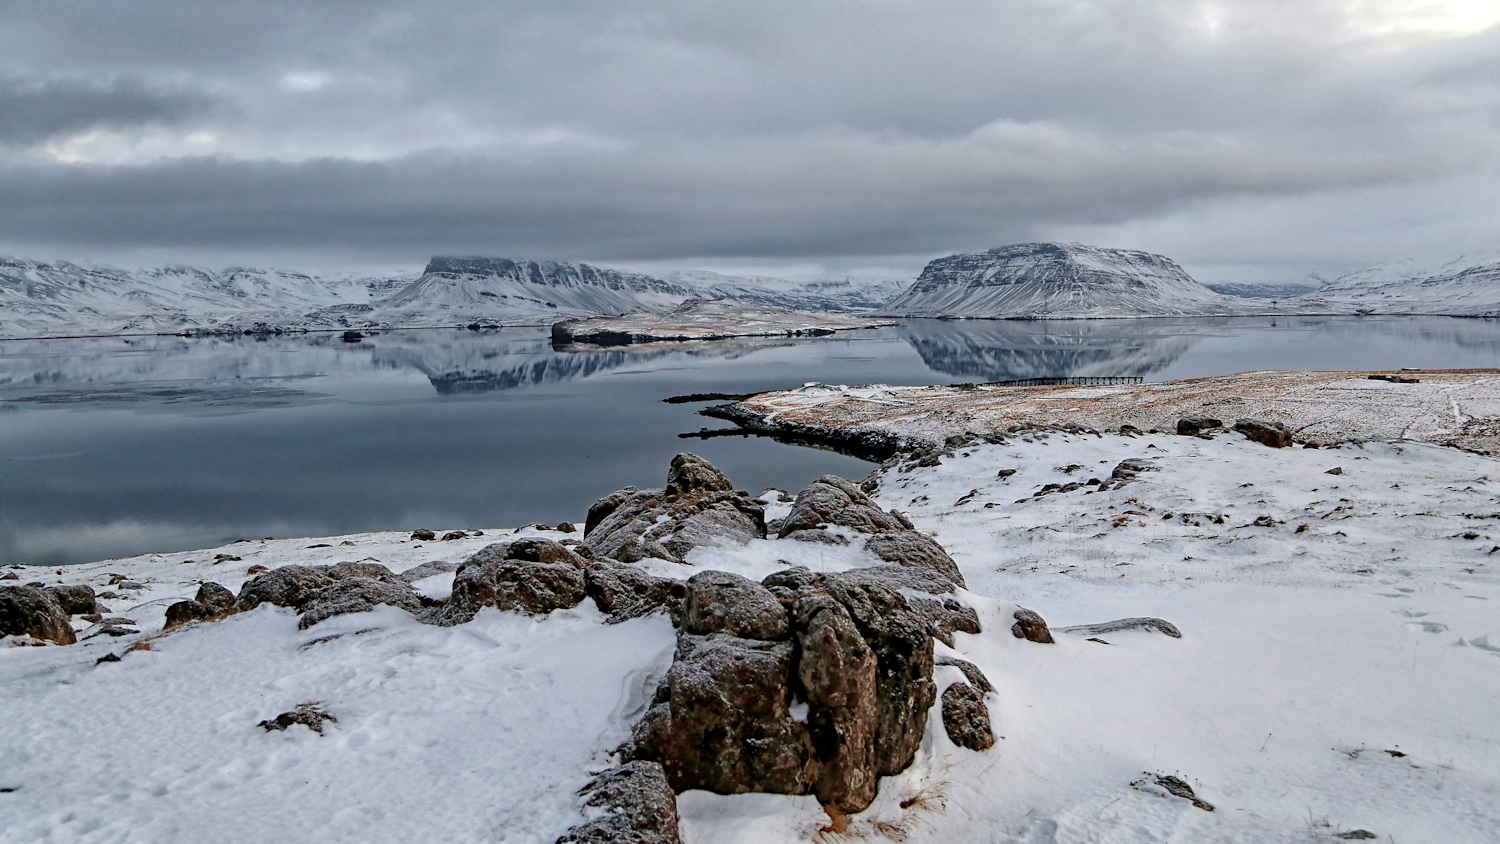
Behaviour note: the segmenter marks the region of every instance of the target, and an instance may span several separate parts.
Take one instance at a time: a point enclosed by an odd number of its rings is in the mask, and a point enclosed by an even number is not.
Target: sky
[[[417,268],[436,253],[574,260],[659,271],[691,268],[795,277],[852,273],[911,277],[934,256],[1034,240],[1074,241],[1167,254],[1203,281],[1300,282],[1310,271],[1332,276],[1388,259],[1442,260],[1500,250],[1500,4],[1489,0],[662,0],[319,0],[130,0],[0,0],[0,254],[134,266],[148,263],[269,264],[307,269]]]

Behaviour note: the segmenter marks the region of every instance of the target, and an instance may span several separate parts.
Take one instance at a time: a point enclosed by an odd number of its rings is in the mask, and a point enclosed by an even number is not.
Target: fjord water
[[[873,467],[852,457],[753,438],[680,439],[676,434],[721,425],[693,414],[700,405],[667,405],[660,399],[688,393],[742,393],[796,386],[805,382],[935,384],[1071,375],[1137,375],[1157,381],[1261,369],[1487,368],[1500,365],[1500,320],[1367,317],[966,322],[913,320],[898,327],[801,340],[761,339],[554,352],[545,329],[395,331],[344,344],[338,335],[203,338],[147,337],[0,342],[0,563],[66,564],[134,554],[210,547],[238,538],[317,536],[373,530],[477,528],[581,520],[595,498],[626,485],[660,486],[670,457],[683,449],[703,454],[754,494],[771,485],[794,491],[824,473],[860,479]]]

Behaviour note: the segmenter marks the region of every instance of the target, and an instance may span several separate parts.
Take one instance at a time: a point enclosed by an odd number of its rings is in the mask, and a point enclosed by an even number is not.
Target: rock
[[[109,662],[118,662],[122,661],[120,656],[113,653],[106,653],[105,655],[97,659],[95,663],[97,665]]]
[[[846,546],[850,544],[847,538],[820,528],[821,529],[810,529],[798,530],[788,534],[782,538],[804,542],[810,542],[838,546]]]
[[[421,541],[431,541],[436,539],[436,535],[432,530],[426,529],[416,529],[412,533],[409,539]]]
[[[64,613],[71,615],[82,615],[96,612],[96,597],[92,588],[85,585],[47,586],[47,591],[53,595],[57,600]]]
[[[1274,448],[1283,448],[1293,445],[1292,432],[1283,423],[1246,419],[1240,419],[1235,424],[1234,428],[1245,435],[1247,439]]]
[[[808,703],[807,727],[812,741],[813,757],[818,763],[811,783],[820,803],[846,813],[863,811],[875,797],[878,777],[874,759],[877,718],[876,674],[878,661],[846,609],[828,594],[812,594],[799,599],[792,609],[799,653],[797,676]]]
[[[586,595],[593,599],[598,609],[609,617],[607,623],[615,623],[647,615],[664,608],[675,621],[682,618],[687,585],[679,580],[655,577],[633,566],[605,559],[590,562],[584,570]]]
[[[723,473],[706,460],[692,453],[680,453],[673,458],[669,468],[666,492],[668,497],[693,495],[705,493],[733,491],[733,486]]]
[[[705,635],[720,633],[743,638],[770,640],[785,639],[788,634],[787,611],[764,586],[739,575],[720,571],[704,571],[687,580],[683,626],[685,632],[692,635]]]
[[[400,580],[409,584],[431,576],[453,572],[459,567],[459,563],[444,561],[430,561],[402,572],[395,576]]]
[[[256,564],[247,568],[246,573],[247,576],[252,576],[270,571],[267,566]]]
[[[587,533],[589,553],[597,557],[606,557],[629,563],[652,557],[678,562],[693,547],[729,541],[743,543],[765,536],[764,505],[738,491],[705,492],[694,495],[669,497],[665,490],[642,490],[631,493],[622,501],[614,501],[624,490],[600,501],[590,511],[592,520],[598,513],[604,513]]]
[[[1344,473],[1341,467],[1335,467],[1328,470],[1324,474],[1335,475],[1340,475],[1344,474]]]
[[[452,594],[448,602],[423,619],[442,626],[451,626],[468,622],[485,606],[543,615],[554,610],[577,606],[586,596],[584,572],[587,561],[560,544],[549,540],[526,539],[511,543],[497,543],[482,549],[460,565],[456,572]]]
[[[269,603],[279,606],[292,607],[300,610],[325,587],[333,583],[334,579],[321,569],[298,565],[288,565],[266,572],[245,583],[240,592],[235,605],[241,611],[250,610],[262,603]]]
[[[1012,633],[1017,638],[1023,638],[1033,642],[1051,644],[1054,640],[1046,623],[1040,615],[1030,609],[1018,608],[1014,613],[1014,623],[1012,627]]]
[[[864,493],[852,484],[836,476],[828,475],[819,478],[798,494],[789,513],[783,521],[779,536],[783,538],[792,532],[817,528],[822,525],[832,523],[834,514],[856,503],[872,506]]]
[[[1072,626],[1058,629],[1058,632],[1093,636],[1133,629],[1144,629],[1155,630],[1173,638],[1182,638],[1181,632],[1175,625],[1160,618],[1148,617],[1133,617],[1103,623]]]
[[[560,522],[555,529],[559,532],[568,533],[573,533],[577,531],[576,526],[569,522]]]
[[[238,556],[227,554],[218,554],[213,561],[213,564],[219,564],[225,562],[237,562],[242,561],[242,558]]]
[[[933,647],[927,624],[899,591],[877,580],[845,573],[823,577],[813,576],[804,591],[821,588],[846,608],[877,660],[875,747],[874,766],[879,777],[904,771],[916,753],[924,733],[927,713],[937,697],[932,679]],[[788,585],[800,580],[807,582],[807,569],[792,570],[767,577],[766,584]]]
[[[579,792],[586,807],[604,810],[603,816],[573,828],[558,839],[556,844],[679,844],[678,818],[674,794],[660,765],[654,762],[634,761],[601,773]]]
[[[1186,417],[1178,419],[1176,431],[1178,435],[1189,436],[1196,436],[1206,430],[1223,427],[1222,420],[1206,417]]]
[[[1175,775],[1155,776],[1155,784],[1174,796],[1189,800],[1196,807],[1212,813],[1216,807],[1197,797],[1193,789],[1187,782]]]
[[[214,615],[221,615],[229,612],[234,608],[236,601],[235,595],[225,587],[215,582],[203,582],[200,586],[193,600],[206,608]]]
[[[959,658],[948,656],[940,656],[935,659],[935,665],[952,666],[958,668],[963,672],[968,683],[975,687],[981,692],[987,694],[994,691],[992,684],[977,666],[971,662]]]
[[[1344,840],[1376,840],[1380,837],[1371,831],[1360,829],[1355,829],[1344,832],[1335,833],[1333,837]]]
[[[185,600],[174,603],[166,609],[164,629],[170,630],[190,622],[211,618],[215,613],[197,600]]]
[[[450,541],[466,539],[468,535],[465,531],[450,531],[442,536],[441,541]]]
[[[319,591],[315,597],[305,605],[298,629],[305,629],[327,619],[338,615],[368,611],[381,604],[393,606],[414,614],[422,609],[421,596],[406,583],[399,581],[392,582],[360,577],[353,577],[336,581]]]
[[[281,713],[274,718],[261,721],[258,725],[268,732],[274,730],[283,731],[296,724],[300,724],[322,736],[325,722],[337,723],[337,719],[332,715],[322,710],[318,703],[304,703],[298,705],[294,710]]]
[[[78,640],[69,623],[68,615],[63,609],[56,595],[45,589],[27,586],[2,586],[0,590],[0,636],[25,635],[62,645],[72,645]]]
[[[975,751],[983,751],[993,746],[994,740],[988,710],[984,700],[984,693],[966,683],[954,683],[944,690],[942,697],[942,718],[945,730],[954,744]]]
[[[806,794],[811,786],[802,775],[812,748],[806,726],[790,717],[791,692],[789,680],[793,656],[793,644],[722,636],[704,637],[681,635],[672,666],[651,707],[634,729],[631,740],[622,751],[626,759],[659,762],[674,793],[700,788],[720,794],[759,792]]]
[[[1099,486],[1103,489],[1112,487],[1117,488],[1137,480],[1140,473],[1159,470],[1154,460],[1147,458],[1129,458],[1122,461],[1113,468],[1109,480]]]
[[[406,583],[403,579],[394,573],[387,567],[379,563],[359,561],[361,562],[343,562],[327,567],[326,574],[336,580],[352,578],[361,578],[375,580],[395,584]]]
[[[961,587],[966,584],[956,564],[936,541],[925,535],[914,531],[903,530],[898,532],[888,532],[875,534],[865,543],[866,550],[883,560],[898,565],[931,570]]]
[[[584,530],[585,536],[593,532],[594,528],[622,504],[633,497],[638,490],[635,486],[630,486],[609,495],[595,502],[588,511]]]

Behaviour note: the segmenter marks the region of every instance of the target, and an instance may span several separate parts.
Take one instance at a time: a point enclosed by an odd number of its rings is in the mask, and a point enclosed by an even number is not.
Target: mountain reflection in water
[[[146,337],[0,342],[0,562],[63,564],[147,552],[208,548],[239,537],[319,536],[379,529],[491,527],[579,520],[594,499],[627,485],[660,485],[672,454],[691,449],[720,466],[738,486],[756,493],[769,486],[795,491],[825,472],[862,479],[870,465],[839,454],[731,436],[685,442],[677,434],[718,425],[693,415],[698,405],[667,405],[660,399],[681,394],[761,392],[816,381],[847,384],[934,384],[1042,377],[1139,375],[1158,381],[1259,369],[1392,369],[1402,367],[1492,367],[1500,360],[1500,322],[1436,318],[1281,318],[972,322],[914,320],[900,326],[803,339],[765,338],[554,351],[547,329],[394,331],[346,344],[337,333],[272,337]]]

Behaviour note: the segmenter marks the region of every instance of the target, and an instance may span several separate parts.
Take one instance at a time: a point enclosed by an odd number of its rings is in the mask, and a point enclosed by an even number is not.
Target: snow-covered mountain
[[[1466,256],[1438,265],[1423,264],[1409,259],[1386,262],[1340,277],[1322,288],[1282,303],[1298,313],[1415,314],[1469,316],[1500,316],[1500,252],[1478,256]]]
[[[773,277],[755,276],[731,276],[708,271],[675,271],[665,276],[668,281],[693,289],[703,298],[729,297],[760,304],[797,310],[828,310],[839,311],[877,308],[903,292],[909,284],[904,280],[875,277],[850,277],[806,282],[795,282]]]
[[[168,266],[134,271],[69,263],[0,258],[0,337],[78,334],[164,333],[213,327],[229,317],[266,320],[337,304],[367,303],[387,296],[410,283],[412,277],[313,276],[297,272],[240,267],[217,271],[184,266]]]
[[[880,309],[881,314],[900,316],[978,318],[1087,318],[1140,316],[1235,315],[1254,307],[1242,300],[1217,294],[1192,278],[1169,258],[1140,251],[1101,248],[1072,243],[1026,243],[932,260],[905,294]]]

